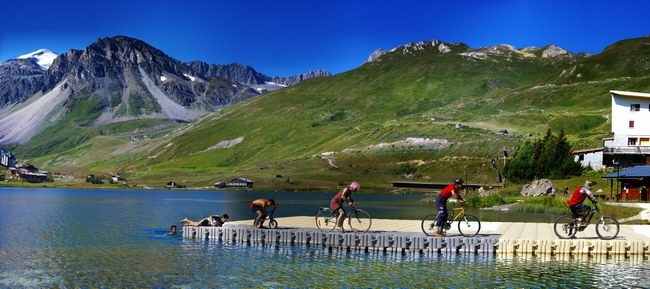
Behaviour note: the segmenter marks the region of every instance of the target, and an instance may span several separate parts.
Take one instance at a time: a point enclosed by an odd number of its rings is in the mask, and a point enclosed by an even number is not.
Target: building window
[[[637,144],[637,138],[628,138],[628,145],[631,146],[636,146]]]
[[[580,154],[578,157],[579,162],[580,161],[584,161],[585,157],[585,155],[584,154]]]
[[[639,145],[642,146],[650,146],[650,138],[640,138],[639,143],[640,141]]]
[[[632,120],[630,121],[629,122],[629,128],[634,128],[634,121]]]
[[[640,104],[631,104],[630,107],[630,111],[640,111]]]

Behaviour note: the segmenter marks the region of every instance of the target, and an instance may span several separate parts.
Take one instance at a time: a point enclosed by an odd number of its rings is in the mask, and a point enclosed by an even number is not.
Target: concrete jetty
[[[586,230],[578,233],[575,239],[566,240],[558,239],[553,232],[553,224],[539,223],[482,222],[480,234],[474,237],[464,237],[452,228],[446,237],[439,238],[426,236],[421,230],[421,220],[411,220],[373,219],[369,232],[359,234],[351,232],[320,232],[315,226],[314,217],[306,216],[277,218],[278,229],[263,229],[253,228],[251,220],[229,222],[223,227],[183,227],[183,237],[201,240],[212,240],[245,244],[278,246],[285,245],[295,245],[369,252],[392,252],[404,254],[426,254],[459,253],[506,255],[547,255],[556,256],[560,255],[577,256],[632,256],[636,258],[646,259],[650,254],[650,225],[622,225],[617,238],[610,240],[600,240],[595,232],[595,224],[591,224]]]

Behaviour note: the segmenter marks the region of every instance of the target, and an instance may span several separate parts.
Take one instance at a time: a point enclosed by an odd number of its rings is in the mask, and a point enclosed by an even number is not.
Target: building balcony
[[[604,147],[603,149],[603,153],[606,154],[650,154],[650,146],[619,146],[617,147]]]

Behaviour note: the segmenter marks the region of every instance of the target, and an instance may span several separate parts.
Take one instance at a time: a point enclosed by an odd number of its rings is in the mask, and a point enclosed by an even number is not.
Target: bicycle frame
[[[358,232],[366,232],[370,227],[372,222],[369,214],[363,210],[358,208],[358,206],[356,203],[352,205],[351,204],[350,209],[346,210],[346,217],[348,224],[353,231]],[[334,229],[334,225],[337,221],[339,216],[339,211],[332,211],[327,207],[320,207],[316,217],[316,224],[318,228],[322,231],[329,231]],[[323,224],[323,228],[328,228],[326,229],[322,229],[320,224]],[[361,225],[361,227],[357,227],[357,225]],[[323,218],[320,221],[319,218]]]
[[[452,224],[456,221],[459,233],[466,237],[476,236],[480,231],[480,220],[475,216],[466,213],[464,205],[459,207],[451,208],[452,212],[447,217],[447,218],[440,229],[444,232],[450,230]],[[423,232],[428,236],[433,236],[435,225],[439,216],[436,212],[431,214],[427,215],[422,219],[421,226]]]
[[[461,217],[465,215],[465,210],[464,206],[460,206],[462,207],[452,208],[453,211],[458,211],[458,213],[451,219],[454,221],[458,221]]]
[[[273,214],[275,210],[275,207],[271,212],[267,212],[265,217],[259,221],[262,223],[260,224],[264,224],[264,222],[268,221],[268,227],[272,229],[278,228],[277,227],[277,222],[275,219]]]
[[[356,216],[359,209],[358,210],[358,205],[355,204],[349,207],[351,208],[347,210],[344,209],[344,210],[346,214],[346,218],[349,218],[354,215]],[[328,209],[330,208],[322,208],[325,209],[331,212],[332,217],[336,219],[336,217],[337,219],[339,214],[338,210],[336,211],[332,211]]]
[[[590,212],[585,216],[585,220],[586,220],[583,226],[581,226],[577,229],[580,231],[584,230],[590,223],[595,213],[598,212],[599,214],[598,220],[603,220],[603,216],[600,212],[599,208],[596,206],[593,207],[590,207]],[[577,218],[574,218],[574,222],[576,223],[578,222]]]
[[[465,214],[465,210],[464,206],[459,207],[453,208],[452,209],[452,214],[451,214],[447,217],[446,224],[446,228],[444,229],[448,230],[451,226],[451,224],[455,221],[459,221]]]

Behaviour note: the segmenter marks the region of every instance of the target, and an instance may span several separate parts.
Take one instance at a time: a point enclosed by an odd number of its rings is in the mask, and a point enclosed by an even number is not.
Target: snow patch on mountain
[[[35,59],[37,64],[40,66],[45,70],[47,70],[51,65],[56,57],[59,55],[47,49],[39,49],[39,50],[26,54],[16,57],[18,59],[27,59],[31,58]]]
[[[196,77],[190,76],[192,75],[186,74],[184,73],[183,75],[190,79],[192,81],[196,81]]]

